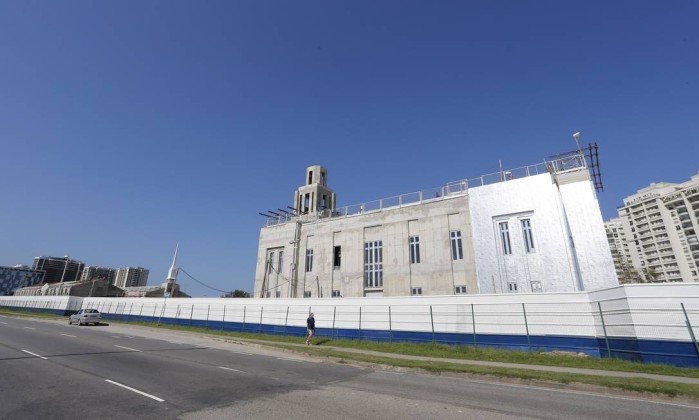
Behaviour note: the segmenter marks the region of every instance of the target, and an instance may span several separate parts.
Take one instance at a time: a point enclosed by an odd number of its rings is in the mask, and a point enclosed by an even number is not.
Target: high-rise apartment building
[[[697,233],[699,229],[699,172],[688,181],[681,183],[655,183],[624,199],[624,205],[619,207],[618,211],[631,263],[645,281],[656,282],[699,282],[699,239]]]
[[[104,267],[94,266],[86,266],[83,271],[79,281],[90,281],[94,279],[105,279],[110,284],[114,284],[116,276],[117,269]]]
[[[141,286],[145,286],[148,280],[149,270],[141,267],[127,267],[125,268],[121,268],[117,270],[115,278],[115,285],[120,288]]]
[[[73,281],[79,280],[85,265],[83,262],[71,259],[68,257],[50,257],[40,256],[34,258],[32,269],[35,270],[41,270],[45,272],[44,283],[51,283]]]
[[[614,218],[605,222],[605,228],[617,276],[620,283],[633,283],[642,282],[642,278],[633,265],[632,261],[631,252],[629,248],[629,242],[626,237],[626,232],[624,228],[624,221],[620,218]]]

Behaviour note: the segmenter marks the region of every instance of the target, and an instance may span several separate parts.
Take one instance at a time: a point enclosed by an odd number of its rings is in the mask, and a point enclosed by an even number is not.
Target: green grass
[[[670,396],[688,396],[694,398],[699,398],[699,385],[666,382],[642,378],[632,378],[612,377],[567,373],[480,366],[441,362],[397,359],[392,358],[345,352],[331,349],[299,347],[299,348],[282,344],[270,344],[273,346],[307,354],[338,358],[340,362],[349,360],[407,368],[417,368],[432,372],[452,372],[528,380],[555,382],[568,384],[575,383],[587,384],[636,392],[662,394]]]
[[[313,340],[317,344],[314,349],[332,346],[397,354],[429,357],[528,364],[533,365],[541,365],[642,373],[699,378],[699,368],[682,368],[669,365],[641,363],[622,360],[592,357],[581,357],[569,355],[540,352],[526,352],[487,348],[475,348],[471,346],[454,346],[442,344],[422,343],[395,343],[349,340],[331,340],[322,336]],[[288,343],[303,344],[304,338],[296,336],[290,336],[234,332],[213,330],[199,327],[179,326],[162,324],[158,326],[145,322],[127,322],[131,324],[182,331],[187,331],[232,338],[256,340],[272,343]],[[0,308],[0,313],[15,315],[49,318],[66,318],[58,315],[33,312],[10,311]],[[109,322],[123,322],[110,320]]]

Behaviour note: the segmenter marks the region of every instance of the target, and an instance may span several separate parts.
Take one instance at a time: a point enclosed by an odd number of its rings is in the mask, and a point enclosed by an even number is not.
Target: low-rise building
[[[94,279],[96,280],[84,282],[78,281],[55,283],[46,283],[17,289],[14,294],[17,296],[67,296],[90,297],[121,297],[125,294],[123,290],[111,284],[105,279]]]

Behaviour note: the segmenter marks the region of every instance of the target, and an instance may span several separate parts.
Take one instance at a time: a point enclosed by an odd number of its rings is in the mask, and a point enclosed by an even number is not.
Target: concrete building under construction
[[[432,295],[487,293],[558,292],[592,290],[618,285],[588,160],[578,151],[548,159],[538,164],[449,183],[440,187],[344,207],[336,207],[336,194],[328,185],[328,170],[321,166],[307,167],[304,183],[294,194],[294,206],[285,211],[269,213],[260,234],[254,291],[254,296],[267,298]]]

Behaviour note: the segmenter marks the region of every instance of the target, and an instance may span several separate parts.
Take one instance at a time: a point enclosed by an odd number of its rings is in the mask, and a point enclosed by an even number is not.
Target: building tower
[[[163,285],[166,293],[170,293],[174,298],[175,292],[179,289],[179,285],[177,285],[177,278],[179,270],[177,263],[178,250],[179,244],[177,244],[175,252],[173,258],[172,264],[168,272],[168,275],[164,284]]]
[[[333,190],[327,187],[327,169],[319,165],[314,165],[307,168],[306,173],[305,184],[297,189],[294,198],[294,207],[298,214],[314,214],[318,212],[330,212],[334,210],[336,205],[336,196]]]

